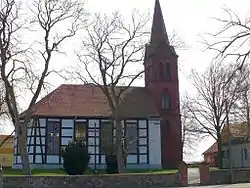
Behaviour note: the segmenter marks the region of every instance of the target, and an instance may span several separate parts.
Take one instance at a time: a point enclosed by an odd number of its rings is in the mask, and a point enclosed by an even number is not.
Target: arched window
[[[165,93],[162,95],[162,109],[165,109],[166,110],[170,108],[170,98],[169,94]]]
[[[169,81],[171,80],[171,64],[170,63],[166,63],[166,69],[165,67],[166,71],[166,80]]]

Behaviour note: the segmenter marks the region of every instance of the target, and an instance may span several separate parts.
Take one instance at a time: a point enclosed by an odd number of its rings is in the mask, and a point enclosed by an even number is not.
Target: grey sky
[[[224,7],[230,8],[243,18],[249,13],[249,1],[245,0],[188,0],[190,1],[182,0],[160,0],[167,30],[170,34],[174,29],[179,35],[190,47],[188,50],[178,52],[179,56],[180,78],[180,90],[182,94],[186,90],[191,93],[190,86],[187,79],[190,69],[194,68],[201,70],[205,68],[211,60],[214,55],[211,52],[203,51],[204,47],[198,42],[202,40],[200,36],[207,32],[215,32],[219,30],[221,25],[219,25],[216,21],[211,18],[216,17],[225,17],[225,14],[222,9]],[[94,12],[110,13],[118,8],[125,17],[129,16],[132,9],[136,8],[141,12],[147,13],[148,11],[153,12],[154,4],[154,0],[128,0],[124,1],[120,0],[88,0],[86,4],[89,11]],[[67,57],[61,56],[62,57],[57,56],[52,59],[52,64],[56,65],[55,67],[67,66],[69,62],[73,62],[73,56],[69,54]],[[200,145],[197,153],[192,156],[192,160],[198,160],[201,158],[201,154],[213,141],[212,139],[208,139]],[[67,51],[72,49],[72,45],[78,40],[76,39],[68,43],[64,49]],[[55,87],[63,83],[61,79],[54,79],[51,81]],[[143,80],[137,82],[137,85],[143,85]]]

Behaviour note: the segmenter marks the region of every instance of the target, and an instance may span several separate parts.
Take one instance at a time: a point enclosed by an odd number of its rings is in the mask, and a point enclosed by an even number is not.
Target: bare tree
[[[233,118],[235,122],[243,124],[248,127],[248,132],[246,138],[248,141],[250,134],[250,80],[249,82],[250,76],[250,69],[249,64],[245,64],[242,69],[241,73],[244,77],[241,84],[241,89],[240,95],[238,99],[235,103],[232,108],[232,110],[230,113],[232,120]]]
[[[84,72],[86,72],[89,77],[91,82],[100,88],[106,97],[111,110],[116,130],[115,151],[118,163],[118,168],[119,172],[124,172],[124,158],[122,154],[122,127],[121,122],[123,118],[121,111],[123,95],[135,80],[141,76],[144,71],[136,70],[142,63],[144,56],[143,52],[148,34],[145,29],[145,27],[149,20],[148,16],[140,15],[138,12],[134,11],[131,16],[131,23],[126,24],[119,12],[114,12],[111,16],[95,14],[91,23],[86,27],[87,35],[82,41],[82,49],[77,54],[80,63],[79,70],[75,69],[75,75],[84,82],[89,80],[85,80]],[[128,70],[133,65],[136,71]],[[97,71],[97,76],[92,73]],[[84,66],[84,70],[80,69]],[[117,86],[123,86],[118,88]]]
[[[187,93],[182,99],[180,108],[181,112],[182,132],[183,153],[183,154],[189,157],[190,156],[197,151],[196,150],[196,149],[199,142],[206,137],[206,135],[201,133],[200,130],[199,126],[196,121],[192,118],[192,113],[191,115],[188,107],[189,103],[188,97]]]
[[[236,62],[237,66],[235,68],[234,73],[241,70],[243,66],[247,63],[249,57],[250,51],[249,45],[250,39],[250,21],[249,16],[246,16],[245,19],[241,19],[235,12],[228,8],[223,9],[227,16],[226,18],[215,18],[218,22],[222,24],[222,28],[218,31],[213,34],[208,34],[209,38],[205,38],[204,42],[208,49],[212,50],[216,52],[216,57],[219,61]],[[232,78],[235,74],[231,74]]]
[[[30,19],[24,19],[24,14],[20,13],[27,11],[27,6],[23,9],[15,0],[1,0],[0,11],[0,47],[1,69],[1,76],[4,83],[6,94],[6,103],[13,123],[15,127],[15,131],[18,137],[19,151],[21,155],[24,174],[31,174],[27,150],[27,145],[26,140],[28,123],[30,122],[32,114],[32,110],[44,86],[46,77],[51,73],[49,67],[53,53],[60,52],[59,48],[65,40],[74,36],[79,28],[81,19],[84,14],[83,5],[80,1],[66,0],[46,0],[32,1],[30,9],[35,16],[31,21],[33,25],[25,25],[26,23],[30,23]],[[22,112],[23,123],[20,119],[18,105],[18,92],[25,88],[19,88],[25,85],[32,96],[27,109],[23,114]],[[31,34],[35,31],[27,28],[31,27],[37,29],[35,32],[40,32],[44,39],[34,41],[35,45],[28,48],[24,45],[22,36]],[[37,70],[39,59],[42,64],[39,70]],[[32,53],[38,56],[31,56]]]
[[[242,78],[241,74],[237,74],[234,72],[237,65],[224,65],[220,63],[218,64],[211,63],[209,67],[204,73],[200,74],[194,71],[192,72],[192,76],[193,84],[196,90],[197,94],[194,98],[189,97],[189,105],[187,105],[188,110],[191,116],[190,116],[199,126],[196,133],[211,135],[217,142],[218,146],[219,162],[219,166],[222,167],[222,158],[221,154],[222,148],[222,144],[221,131],[223,126],[226,122],[228,114],[231,110],[233,105],[239,96],[240,88],[240,83],[242,82]],[[234,74],[234,77],[231,76]]]

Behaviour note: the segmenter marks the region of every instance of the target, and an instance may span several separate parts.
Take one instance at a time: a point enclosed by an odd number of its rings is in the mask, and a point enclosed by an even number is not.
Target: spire
[[[155,0],[155,5],[153,18],[153,22],[151,32],[151,38],[150,42],[151,44],[160,43],[164,43],[169,44],[169,42],[166,30],[163,16],[161,8],[159,1],[160,0]]]

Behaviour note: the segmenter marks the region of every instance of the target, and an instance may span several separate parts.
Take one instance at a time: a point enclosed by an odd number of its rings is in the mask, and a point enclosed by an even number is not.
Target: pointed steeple
[[[169,41],[167,33],[165,26],[164,20],[161,8],[159,1],[160,0],[155,0],[155,5],[153,18],[153,22],[151,32],[151,38],[150,43],[153,44],[164,43],[169,44]]]

